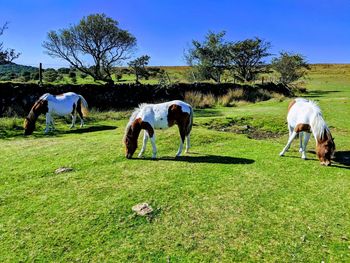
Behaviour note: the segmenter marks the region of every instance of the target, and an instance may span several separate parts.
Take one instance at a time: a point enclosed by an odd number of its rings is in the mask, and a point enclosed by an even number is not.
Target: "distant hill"
[[[10,64],[0,65],[0,74],[14,73],[19,74],[26,71],[31,73],[34,72],[38,72],[38,68],[30,66],[21,65],[13,63]]]

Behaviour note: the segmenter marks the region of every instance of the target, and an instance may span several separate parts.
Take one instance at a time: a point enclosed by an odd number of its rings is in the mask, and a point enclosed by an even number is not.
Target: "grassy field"
[[[130,112],[92,112],[85,128],[68,130],[68,119],[62,118],[56,121],[57,131],[47,136],[43,134],[43,118],[34,135],[27,138],[22,137],[21,120],[13,118],[4,118],[0,120],[0,262],[36,261],[75,262],[146,262],[230,262],[235,261],[252,262],[256,261],[279,262],[350,262],[350,65],[320,65],[313,68],[305,85],[310,92],[305,96],[318,101],[334,136],[337,148],[336,159],[331,167],[321,167],[314,153],[314,139],[309,142],[308,161],[300,160],[297,143],[292,144],[291,150],[283,157],[277,156],[288,139],[285,118],[288,101],[271,100],[254,104],[238,103],[236,107],[219,107],[195,111],[195,125],[192,132],[192,148],[190,154],[174,160],[179,141],[177,128],[157,132],[158,160],[151,160],[151,146],[147,147],[146,158],[126,160],[122,140],[125,125]],[[130,208],[140,202],[148,202],[155,209],[150,217],[139,217]],[[54,174],[55,169],[62,166],[73,167],[73,172]]]

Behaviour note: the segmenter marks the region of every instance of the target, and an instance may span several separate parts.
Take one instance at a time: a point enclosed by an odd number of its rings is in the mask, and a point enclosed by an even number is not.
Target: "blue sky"
[[[23,54],[15,62],[20,64],[35,65],[42,61],[45,67],[58,67],[68,65],[63,61],[51,58],[45,54],[42,44],[46,37],[48,31],[60,29],[76,23],[84,16],[94,13],[104,13],[118,21],[122,29],[129,30],[138,40],[138,49],[134,56],[146,54],[151,56],[151,65],[184,65],[183,53],[185,49],[189,47],[193,39],[202,40],[209,30],[216,32],[226,30],[226,39],[232,41],[255,37],[256,36],[271,42],[272,46],[271,52],[275,54],[282,50],[303,53],[310,63],[350,63],[350,1],[346,0],[235,0],[186,0],[127,0],[123,1],[113,0],[0,0],[0,25],[6,21],[10,23],[9,28],[0,39],[8,47],[14,48]]]

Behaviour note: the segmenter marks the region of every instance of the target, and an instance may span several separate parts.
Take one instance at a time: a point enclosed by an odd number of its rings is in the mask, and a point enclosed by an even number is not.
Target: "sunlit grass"
[[[315,143],[313,139],[309,143],[308,161],[301,160],[296,143],[292,144],[291,150],[282,158],[277,155],[287,141],[287,131],[285,118],[288,100],[282,101],[275,99],[254,104],[244,102],[232,107],[219,106],[209,109],[199,109],[195,111],[191,153],[178,159],[174,158],[179,142],[177,127],[157,132],[158,160],[151,160],[151,148],[149,144],[144,159],[126,160],[122,140],[125,126],[130,112],[102,112],[92,111],[84,129],[69,129],[70,118],[56,118],[57,131],[47,135],[43,135],[44,119],[40,118],[34,136],[22,137],[22,118],[0,118],[0,245],[0,262],[32,261],[157,262],[230,262],[234,261],[301,262],[348,262],[350,258],[350,193],[349,159],[350,155],[350,94],[348,74],[336,74],[337,70],[328,71],[321,67],[322,71],[312,72],[306,84],[311,91],[308,95],[319,102],[337,144],[337,158],[332,167],[321,167],[313,151]],[[248,125],[262,131],[280,133],[279,137],[260,140],[250,139],[244,134],[217,130],[232,122],[236,119],[238,127]],[[136,216],[130,208],[139,202],[147,202],[154,208],[153,215],[145,218]],[[63,166],[74,168],[71,173],[55,174],[55,169]]]

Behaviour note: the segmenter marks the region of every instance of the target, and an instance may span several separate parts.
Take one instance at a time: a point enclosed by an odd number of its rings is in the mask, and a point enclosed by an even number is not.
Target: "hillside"
[[[10,73],[21,74],[21,73],[26,71],[31,73],[33,72],[37,72],[38,70],[38,68],[30,66],[16,64],[14,63],[10,63],[12,64],[0,65],[0,74],[6,74]]]

